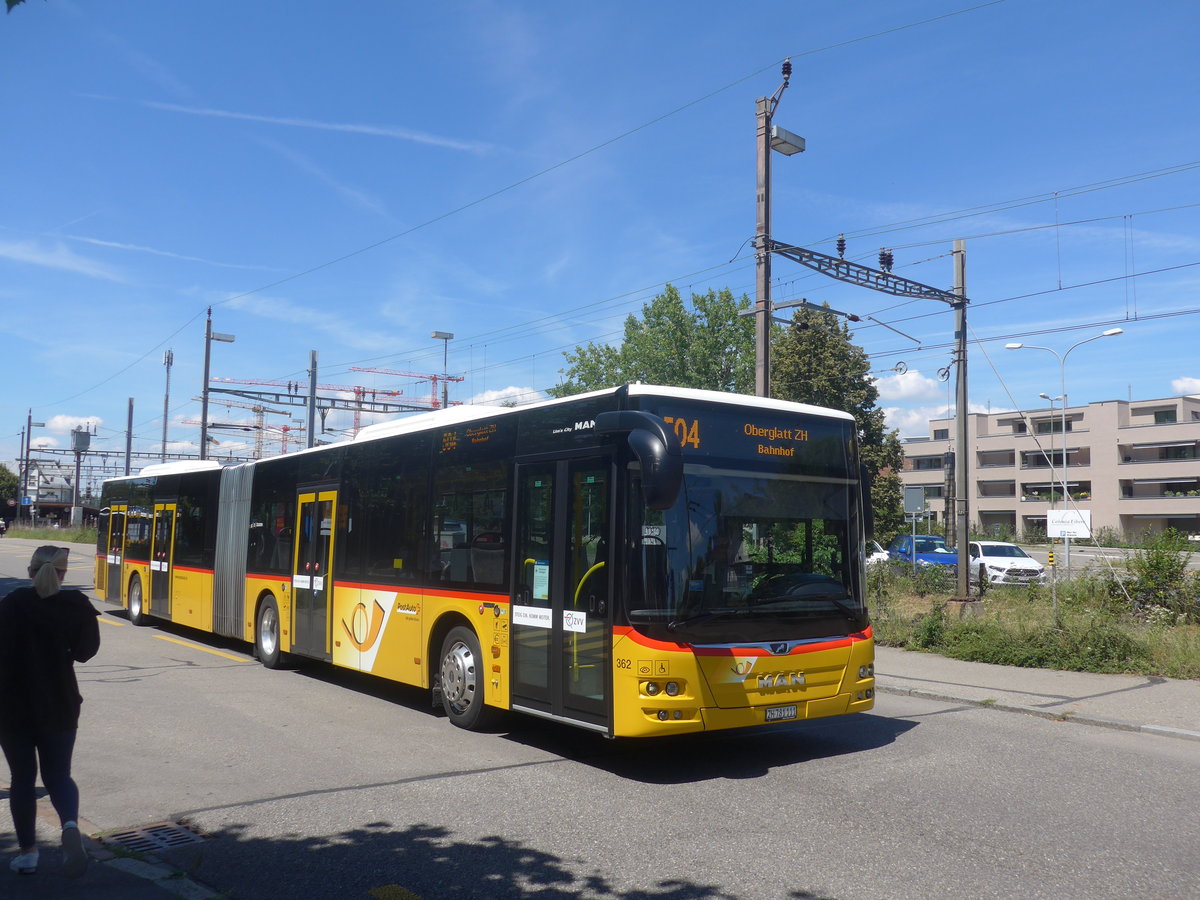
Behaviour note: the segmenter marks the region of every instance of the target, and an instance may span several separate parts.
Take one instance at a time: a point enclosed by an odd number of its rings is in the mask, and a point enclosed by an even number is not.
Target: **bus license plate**
[[[765,710],[765,720],[768,722],[794,719],[797,717],[797,705],[770,707]]]

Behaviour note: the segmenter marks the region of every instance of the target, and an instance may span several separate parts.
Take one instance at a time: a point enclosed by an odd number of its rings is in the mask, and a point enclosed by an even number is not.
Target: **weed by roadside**
[[[878,644],[934,652],[955,658],[1006,665],[1108,673],[1151,674],[1179,678],[1200,678],[1200,628],[1173,603],[1164,615],[1147,614],[1140,592],[1116,584],[1111,576],[1085,573],[1058,585],[1059,616],[1054,618],[1049,589],[1037,586],[993,588],[983,600],[971,602],[967,616],[961,603],[949,602],[950,592],[931,593],[925,585],[915,583],[900,567],[881,567],[868,579],[874,633]],[[1142,585],[1156,584],[1160,603],[1171,591],[1152,581]]]

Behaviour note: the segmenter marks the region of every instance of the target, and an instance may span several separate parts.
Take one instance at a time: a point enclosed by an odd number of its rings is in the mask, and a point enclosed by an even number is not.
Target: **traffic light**
[[[846,241],[844,234],[840,234],[837,239],[836,245],[838,257],[843,259],[846,247]]]

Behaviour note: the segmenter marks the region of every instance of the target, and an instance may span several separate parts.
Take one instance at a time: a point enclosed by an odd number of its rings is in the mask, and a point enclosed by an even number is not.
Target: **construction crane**
[[[254,459],[261,459],[263,455],[264,436],[267,429],[265,425],[265,414],[285,416],[291,418],[292,414],[286,411],[269,408],[261,403],[249,403],[223,398],[214,398],[211,402],[219,404],[229,408],[239,408],[251,410],[255,415],[255,438]],[[283,452],[286,453],[287,438],[285,433],[283,442],[284,446]],[[193,397],[194,401],[200,402],[202,398]]]
[[[337,398],[325,398],[321,405],[325,411],[332,409],[350,409],[354,416],[353,434],[357,434],[361,427],[361,416],[363,412],[398,412],[424,408],[424,406],[411,402],[399,403],[378,399],[402,397],[403,391],[397,390],[368,388],[360,385],[317,384],[315,389],[353,394],[353,401]],[[211,378],[214,383],[268,386],[282,388],[283,392],[263,394],[263,399],[279,404],[303,405],[310,384],[296,380],[275,380],[220,378]],[[227,391],[251,399],[259,399],[249,392]],[[222,393],[221,389],[212,389],[212,392]],[[342,403],[352,404],[347,406],[339,405]]]
[[[438,397],[438,390],[439,382],[464,382],[464,376],[453,376],[442,374],[426,374],[406,372],[379,368],[351,367],[352,371],[380,374],[431,381],[431,396],[427,402],[430,409],[437,409],[441,407],[441,403]]]

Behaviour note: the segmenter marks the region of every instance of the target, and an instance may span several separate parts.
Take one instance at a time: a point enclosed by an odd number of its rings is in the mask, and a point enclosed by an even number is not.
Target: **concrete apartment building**
[[[968,415],[970,513],[972,528],[987,533],[1031,534],[1044,531],[1051,499],[1060,495],[1065,457],[1067,486],[1074,508],[1090,510],[1093,534],[1105,528],[1130,537],[1171,527],[1185,534],[1200,536],[1200,397],[1189,396],[1141,401],[1104,401],[1065,409],[1065,442],[1062,408]],[[930,437],[905,439],[904,485],[923,487],[932,520],[943,523],[954,482],[948,456],[954,449],[955,424],[952,417],[930,421]]]

